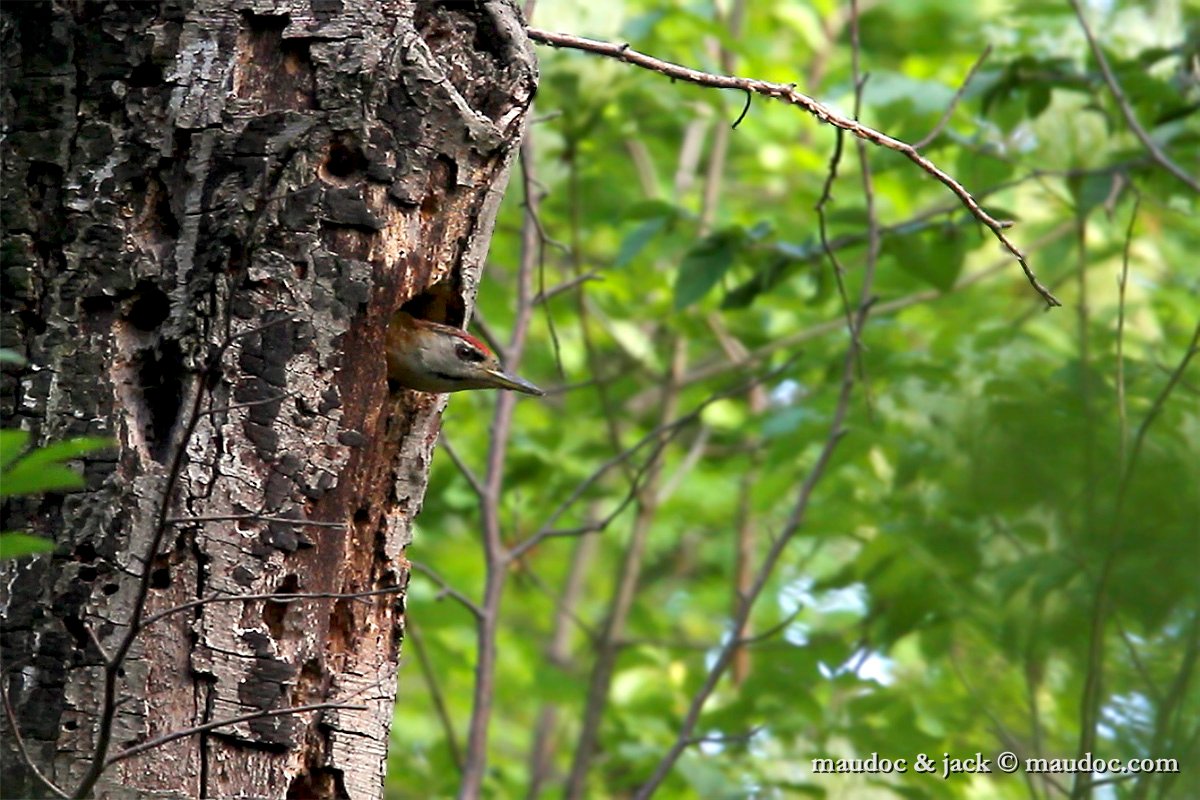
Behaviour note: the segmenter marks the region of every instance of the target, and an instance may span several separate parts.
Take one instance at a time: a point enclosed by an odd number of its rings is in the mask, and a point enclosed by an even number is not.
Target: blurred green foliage
[[[658,797],[1045,797],[1082,775],[813,775],[811,758],[974,756],[1178,758],[1180,773],[1115,776],[1095,797],[1200,797],[1200,580],[1200,358],[1180,373],[1200,320],[1200,198],[1154,163],[1123,121],[1067,2],[862,2],[863,122],[910,142],[932,131],[985,46],[993,48],[925,154],[961,181],[996,216],[1017,221],[1010,233],[1066,307],[1047,312],[1015,264],[943,187],[895,152],[867,147],[881,248],[859,384],[846,431],[802,524],[755,609],[746,661],[706,705],[697,733],[713,740],[688,748]],[[508,450],[501,512],[506,543],[523,542],[590,476],[655,430],[672,401],[676,418],[757,377],[765,384],[721,398],[672,433],[658,478],[631,495],[649,449],[604,472],[553,526],[565,530],[616,515],[601,533],[548,538],[507,568],[485,794],[526,797],[539,725],[549,754],[541,788],[557,796],[575,755],[593,664],[640,515],[648,522],[587,784],[587,797],[620,797],[642,783],[669,746],[730,625],[739,529],[748,532],[756,566],[784,524],[828,430],[847,344],[842,307],[815,215],[835,134],[797,109],[756,97],[714,176],[710,166],[745,98],[692,86],[591,55],[539,47],[542,75],[531,142],[546,245],[535,280],[539,291],[588,277],[538,307],[521,374],[564,390],[543,401],[521,400]],[[623,43],[666,60],[720,73],[723,47],[737,74],[789,83],[846,113],[854,106],[846,4],[823,0],[746,3],[741,31],[730,30],[728,1],[538,3],[535,25]],[[471,707],[477,629],[473,617],[418,572],[413,579],[388,782],[391,799],[453,795]],[[1166,154],[1190,173],[1200,172],[1199,10],[1193,1],[1085,3],[1089,19],[1139,120]],[[411,558],[433,568],[455,589],[478,599],[485,581],[477,497],[444,450],[438,451]],[[869,221],[856,148],[848,138],[827,218],[851,298],[863,279]],[[515,172],[479,298],[479,316],[498,332],[512,324],[524,196]],[[484,473],[494,396],[455,395],[444,418],[445,435],[468,466]],[[672,362],[684,377],[674,401],[665,400]],[[574,562],[582,577],[577,596],[566,589]]]

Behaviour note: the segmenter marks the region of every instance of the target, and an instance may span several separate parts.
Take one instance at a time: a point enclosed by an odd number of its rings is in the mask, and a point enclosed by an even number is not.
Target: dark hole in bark
[[[149,419],[148,429],[145,433],[148,447],[153,458],[164,464],[168,455],[171,432],[179,415],[183,392],[183,362],[182,353],[178,343],[172,340],[163,340],[157,348],[145,348],[138,353],[139,368],[138,378]]]
[[[109,583],[102,586],[102,591],[106,596],[110,596],[116,593],[119,589],[119,585],[114,583]]]
[[[77,648],[85,651],[90,647],[94,649],[92,642],[85,625],[81,619],[73,614],[67,614],[62,617],[62,623],[63,627],[71,636]],[[81,655],[77,651],[76,656]]]
[[[136,298],[130,307],[126,317],[129,323],[140,330],[149,332],[155,330],[168,318],[170,311],[170,300],[167,294],[152,284],[143,282],[138,285],[136,292]]]
[[[349,601],[344,598],[335,602],[334,608],[329,619],[329,652],[344,653],[351,651],[356,637],[356,626],[352,609]]]
[[[98,572],[96,566],[82,566],[78,572],[78,576],[81,581],[87,582],[91,582],[96,579]]]
[[[149,61],[144,61],[132,70],[128,82],[131,87],[145,88],[161,86],[163,78],[163,71],[160,66]]]
[[[345,179],[352,177],[365,171],[368,166],[368,162],[360,147],[355,144],[348,144],[336,138],[330,144],[328,155],[324,166],[327,172],[334,177]]]
[[[435,159],[429,172],[424,195],[421,202],[420,209],[425,217],[433,217],[438,215],[444,198],[453,194],[457,188],[457,177],[458,167],[456,162],[452,158],[440,153]]]
[[[465,304],[454,280],[445,280],[429,287],[403,304],[401,309],[414,317],[461,328],[465,320]]]
[[[259,34],[273,34],[281,36],[290,21],[290,16],[285,13],[280,15],[258,14],[246,12],[244,16],[246,27],[252,32]]]
[[[112,311],[114,307],[114,299],[106,295],[100,294],[82,298],[80,302],[80,308],[85,315],[92,317],[97,316],[106,315]]]
[[[287,800],[314,800],[318,798],[332,800],[349,800],[349,795],[345,785],[342,770],[326,767],[311,767],[309,771],[296,775],[288,787]]]
[[[150,585],[152,589],[161,590],[169,588],[171,584],[171,579],[169,567],[162,567],[154,570],[151,574],[151,580]]]
[[[173,145],[172,160],[183,163],[189,159],[192,142],[192,131],[180,128],[175,130],[173,137]]]
[[[159,183],[159,190],[155,195],[154,217],[158,223],[160,233],[171,239],[178,238],[180,231],[180,224],[171,206],[169,192]]]
[[[43,334],[47,328],[47,317],[39,313],[28,310],[21,310],[17,315],[20,320],[27,330],[34,334],[39,335]]]
[[[301,670],[300,677],[301,682],[315,682],[325,674],[321,661],[314,657],[306,660],[303,665]]]
[[[93,544],[90,542],[80,542],[74,549],[74,555],[77,560],[85,563],[89,563],[95,560],[97,556],[97,552]]]
[[[475,30],[472,45],[477,52],[490,54],[497,65],[505,63],[506,56],[504,51],[506,46],[511,46],[511,42],[501,32],[496,26],[492,14],[482,13],[474,16]]]
[[[367,524],[370,520],[370,506],[362,506],[356,510],[353,518],[354,524]]]
[[[26,184],[31,190],[29,198],[33,211],[44,213],[57,210],[63,176],[63,169],[56,164],[40,161],[32,161],[29,166],[26,176]]]
[[[30,209],[33,213],[35,228],[33,239],[38,259],[45,267],[53,264],[60,268],[66,268],[61,246],[65,231],[62,187],[64,176],[62,168],[56,164],[33,160],[26,174],[26,183],[29,188],[28,196]],[[34,319],[30,320],[22,313],[22,319],[38,333],[44,332],[46,322],[38,315],[31,315]]]
[[[272,637],[277,640],[281,638],[284,631],[283,624],[290,601],[281,601],[269,600],[264,604],[263,619]],[[290,594],[298,592],[299,587],[298,576],[294,573],[289,573],[276,586],[275,592],[282,594]]]
[[[283,625],[288,607],[288,603],[275,601],[267,601],[264,606],[262,617],[273,639],[278,640],[282,637],[283,631]]]
[[[78,723],[73,720],[67,720],[63,725],[64,729],[68,731],[75,731],[78,727]]]

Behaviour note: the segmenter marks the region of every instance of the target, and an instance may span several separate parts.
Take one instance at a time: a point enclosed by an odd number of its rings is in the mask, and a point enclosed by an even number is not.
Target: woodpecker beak
[[[535,396],[544,396],[545,392],[535,385],[520,377],[508,374],[498,368],[486,370],[486,374],[490,377],[489,384],[495,388],[507,389]]]

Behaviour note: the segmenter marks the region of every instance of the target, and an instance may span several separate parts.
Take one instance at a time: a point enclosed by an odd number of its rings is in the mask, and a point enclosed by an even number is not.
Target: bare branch
[[[785,550],[803,524],[815,488],[825,474],[834,452],[845,433],[845,421],[848,414],[855,384],[856,367],[862,331],[873,303],[872,292],[878,240],[878,225],[869,212],[872,246],[868,255],[854,326],[857,335],[851,337],[844,360],[839,393],[826,438],[814,464],[800,486],[794,505],[782,530],[773,543],[756,573],[751,587],[741,600],[733,619],[731,632],[722,646],[703,683],[693,696],[673,744],[660,760],[649,778],[638,789],[634,796],[639,800],[646,800],[652,796],[673,768],[679,757],[694,741],[694,733],[702,711],[726,671],[732,664],[757,599],[763,592]],[[861,93],[862,81],[858,80],[857,57],[857,3],[851,0],[854,52],[854,68],[856,89]],[[869,202],[871,193],[864,154],[860,153],[863,158],[864,175]]]
[[[0,696],[12,735],[13,741],[23,762],[37,781],[49,792],[59,798],[69,798],[68,794],[43,774],[29,754],[19,727],[15,711],[8,696],[6,676],[0,678]]]
[[[388,594],[395,594],[401,592],[407,587],[400,585],[378,589],[347,593],[331,592],[308,592],[211,595],[165,609],[146,618],[142,624],[143,630],[166,617],[192,609],[213,603],[232,602],[270,601],[279,603],[321,599],[359,599]]]
[[[434,709],[441,723],[452,763],[460,773],[463,768],[463,756],[444,696],[437,678],[438,674],[425,648],[423,638],[415,624],[411,620],[406,627],[406,641],[411,641],[430,694]]]
[[[504,489],[506,457],[510,441],[516,400],[512,393],[502,391],[496,399],[484,477],[479,482],[479,505],[482,524],[482,543],[485,571],[483,592],[476,616],[476,661],[471,713],[458,796],[464,799],[478,797],[487,765],[487,740],[493,706],[500,604],[507,576],[506,566],[509,558],[502,535],[501,502]],[[522,247],[516,282],[516,311],[506,351],[506,367],[516,371],[522,356],[533,313],[533,278],[542,263],[544,237],[538,219],[538,194],[534,189],[534,138],[530,132],[521,144],[520,163],[525,191],[525,211],[522,229]]]
[[[914,143],[913,147],[919,150],[927,146],[939,136],[963,97],[972,79],[991,53],[992,47],[989,43],[970,68],[939,120],[926,136]]]
[[[475,602],[454,588],[434,570],[420,562],[412,561],[409,563],[413,569],[424,574],[436,583],[439,587],[439,594],[454,599],[470,612],[478,620],[484,613],[483,609]]]
[[[201,415],[215,415],[235,410],[271,404],[277,402],[281,402],[291,397],[296,396],[297,392],[293,391],[289,391],[281,394],[256,400],[213,407],[203,411]]]
[[[545,303],[557,296],[573,290],[588,282],[597,281],[602,281],[603,277],[595,271],[589,271],[569,279],[560,284],[540,291],[534,297],[532,302],[537,306]]]
[[[1124,338],[1126,311],[1126,291],[1128,276],[1130,251],[1133,238],[1133,231],[1140,206],[1140,195],[1135,200],[1128,224],[1122,256],[1122,267],[1118,279],[1118,315],[1116,337],[1116,394],[1119,425],[1118,436],[1119,466],[1124,469],[1128,434],[1128,423],[1125,376]]]
[[[166,523],[171,525],[231,521],[249,521],[341,529],[348,527],[344,523],[248,513],[244,514],[173,517],[167,518]]]
[[[463,460],[443,430],[440,435],[440,441],[442,448],[450,457],[452,461],[470,486],[476,497],[482,498],[485,491],[483,485],[472,469]]]
[[[180,739],[226,726],[267,718],[324,710],[344,710],[363,711],[368,710],[368,706],[339,703],[319,703],[272,710],[264,710],[234,717],[217,720],[155,737],[121,751],[108,758],[104,763],[105,768],[119,762]]]
[[[1117,104],[1129,128],[1146,149],[1154,161],[1195,192],[1200,193],[1200,181],[1186,172],[1171,160],[1153,140],[1137,118],[1088,23],[1078,0],[1069,0],[1093,54],[1100,68],[1103,79]]]
[[[621,45],[528,27],[527,32],[532,40],[553,46],[576,49],[612,58],[659,73],[674,79],[712,88],[740,90],[778,99],[801,108],[821,121],[848,132],[865,141],[900,153],[949,189],[978,221],[986,226],[1009,253],[1017,260],[1030,284],[1050,307],[1061,306],[1061,302],[1037,278],[1022,252],[1003,231],[1012,223],[995,219],[983,209],[971,194],[955,179],[924,156],[912,145],[882,133],[836,112],[797,90],[794,84],[782,84],[744,77],[715,75],[658,59]]]
[[[635,443],[611,458],[578,484],[532,536],[511,548],[509,552],[509,559],[519,558],[544,540],[550,538],[581,535],[601,530],[631,502],[639,484],[639,476],[645,471],[645,465],[635,470],[629,491],[614,513],[607,516],[605,521],[569,529],[556,529],[552,526],[582,497],[584,493],[615,467],[628,461],[646,446],[654,445],[656,450],[667,444],[662,440],[663,434],[679,430],[699,418],[710,405],[719,401],[745,393],[754,387],[770,381],[789,370],[795,361],[794,357],[763,375],[754,377],[726,390],[712,394],[690,411],[667,423],[658,425]],[[654,459],[653,452],[646,463]]]

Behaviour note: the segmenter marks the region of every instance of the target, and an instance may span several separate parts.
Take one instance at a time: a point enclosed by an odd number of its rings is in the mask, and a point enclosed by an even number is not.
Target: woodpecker
[[[407,388],[426,392],[443,393],[474,389],[507,389],[538,396],[546,394],[532,383],[504,371],[497,358],[482,342],[457,328],[416,318],[403,311],[397,311],[392,318],[387,332],[386,347],[388,378]]]

